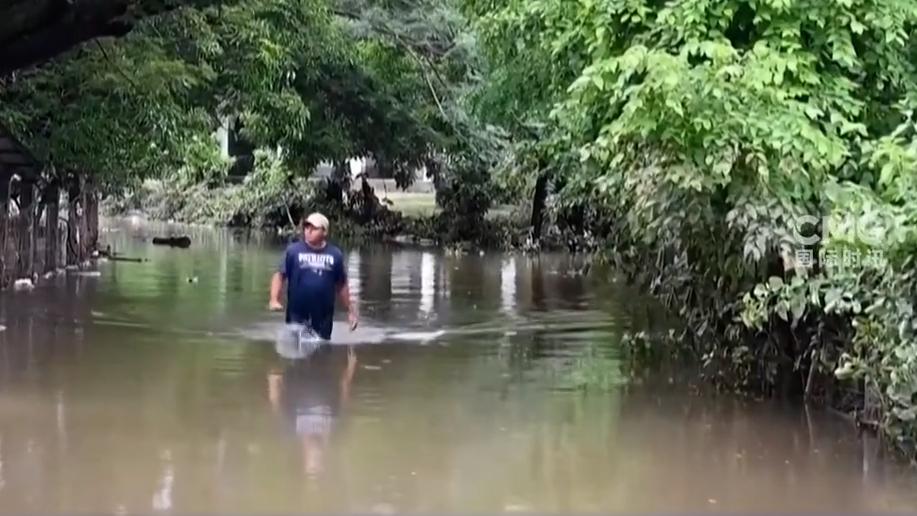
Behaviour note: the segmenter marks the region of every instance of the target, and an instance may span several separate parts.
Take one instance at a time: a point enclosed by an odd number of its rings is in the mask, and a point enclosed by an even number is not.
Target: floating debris
[[[76,271],[72,273],[77,276],[88,277],[100,277],[102,272],[98,271]]]
[[[27,291],[31,290],[35,288],[34,284],[32,280],[27,278],[16,279],[13,285],[15,291]]]
[[[186,236],[179,237],[154,237],[151,242],[155,245],[161,245],[173,247],[186,248],[190,247],[191,243],[191,239]]]

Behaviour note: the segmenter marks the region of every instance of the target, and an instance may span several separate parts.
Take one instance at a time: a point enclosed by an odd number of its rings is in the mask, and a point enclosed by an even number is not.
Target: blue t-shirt
[[[287,300],[286,323],[307,324],[323,339],[330,339],[332,330],[335,299],[338,289],[347,279],[344,264],[343,253],[336,247],[330,244],[317,250],[301,240],[288,245],[278,270],[287,281]]]

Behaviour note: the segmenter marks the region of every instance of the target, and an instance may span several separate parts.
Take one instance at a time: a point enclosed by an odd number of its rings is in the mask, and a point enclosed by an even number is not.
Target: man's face
[[[304,237],[307,243],[311,245],[320,245],[325,241],[326,233],[324,228],[317,227],[307,222],[304,226]]]

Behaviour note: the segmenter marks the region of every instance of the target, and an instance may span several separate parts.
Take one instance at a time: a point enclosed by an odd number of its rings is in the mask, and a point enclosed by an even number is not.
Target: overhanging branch
[[[40,64],[85,42],[102,37],[122,37],[132,30],[139,18],[159,15],[184,6],[200,7],[224,2],[220,0],[176,0],[172,1],[152,0],[8,0],[8,5],[0,9],[0,77]],[[23,10],[16,10],[18,6],[28,6]],[[1,15],[8,15],[5,20]]]

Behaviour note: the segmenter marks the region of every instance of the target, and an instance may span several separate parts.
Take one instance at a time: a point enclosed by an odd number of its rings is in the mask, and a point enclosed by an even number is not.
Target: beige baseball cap
[[[316,212],[309,215],[305,220],[306,223],[318,228],[321,228],[328,232],[329,229],[329,222],[327,218],[320,213]]]

